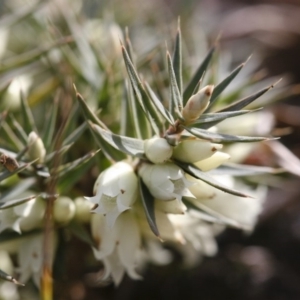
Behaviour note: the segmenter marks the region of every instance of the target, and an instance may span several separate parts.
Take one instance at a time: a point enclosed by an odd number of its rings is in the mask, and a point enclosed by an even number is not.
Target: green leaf
[[[23,124],[22,122],[25,132],[28,134],[32,131],[38,132],[36,127],[32,113],[27,100],[24,94],[22,92],[21,94],[21,113],[23,120]]]
[[[175,43],[175,49],[173,57],[173,63],[174,71],[178,88],[180,94],[182,94],[182,43],[181,36],[180,23],[180,19],[178,19],[178,26],[176,38]]]
[[[147,92],[152,100],[152,101],[156,108],[161,114],[165,119],[167,121],[171,124],[174,125],[175,122],[173,117],[169,111],[164,107],[162,103],[155,94],[154,92],[148,84],[149,83],[145,83],[145,87]]]
[[[227,163],[220,166],[216,169],[206,172],[210,175],[220,175],[241,176],[252,176],[264,174],[278,174],[286,171],[280,168],[276,168],[260,166],[256,166],[240,164],[232,163]]]
[[[200,65],[190,81],[187,86],[183,94],[183,104],[187,104],[186,103],[191,96],[192,96],[195,89],[199,82],[203,76],[211,60],[216,49],[216,46],[213,46],[208,53],[201,64]]]
[[[74,169],[76,169],[82,165],[86,163],[97,154],[100,150],[92,152],[91,152],[80,158],[74,161],[60,166],[56,172],[59,172],[58,177],[61,177],[73,172]]]
[[[211,107],[217,98],[225,89],[232,81],[238,74],[245,65],[247,61],[246,62],[242,64],[239,66],[234,70],[221,82],[214,88],[210,101],[210,106],[208,107]]]
[[[6,170],[0,173],[0,182],[7,178],[8,178],[24,170],[29,166],[35,162],[37,161],[37,159],[29,163],[27,163],[14,170],[13,172],[10,172]]]
[[[28,142],[28,137],[22,126],[20,124],[14,117],[12,114],[9,114],[8,117],[8,119],[10,119],[14,128],[17,133],[18,138],[20,138],[20,140],[23,144],[23,146],[26,146]]]
[[[132,156],[136,156],[141,158],[145,158],[144,155],[144,141],[142,140],[128,137],[117,135],[103,129],[99,126],[95,124],[91,125],[95,132],[99,135],[108,143],[116,149],[122,152]]]
[[[89,232],[84,226],[84,225],[74,220],[73,220],[68,224],[68,228],[72,233],[75,236],[85,243],[91,246],[92,247],[96,247],[95,243],[92,237]]]
[[[257,111],[258,110],[240,110],[238,111],[230,111],[214,113],[208,113],[201,115],[199,119],[188,127],[192,127],[206,129],[211,127],[226,119],[245,114]]]
[[[140,177],[139,178],[139,188],[142,202],[146,216],[150,228],[155,235],[160,239],[161,239],[159,231],[156,223],[155,212],[155,200],[151,193],[149,191],[144,183]]]
[[[254,94],[237,101],[219,110],[218,113],[222,112],[235,111],[239,110],[245,107],[250,104],[261,96],[267,92],[275,86],[275,84],[274,84],[265,88]]]
[[[169,110],[174,117],[178,117],[182,119],[181,111],[183,107],[181,93],[180,95],[179,89],[177,83],[175,74],[171,57],[168,51],[167,53],[167,57],[169,76],[170,86],[171,98],[169,102]]]
[[[5,209],[11,208],[12,207],[17,206],[24,203],[29,201],[38,197],[39,196],[33,195],[31,196],[25,197],[25,198],[10,200],[3,202],[1,200],[0,205],[0,210]]]
[[[73,131],[69,136],[65,138],[63,142],[63,146],[68,146],[66,145],[75,143],[88,127],[88,123],[86,122],[85,122],[82,124]]]
[[[58,150],[52,152],[46,155],[45,160],[46,163],[53,159],[55,155],[62,155],[68,151],[73,145],[73,142],[72,144],[66,145],[62,147]]]
[[[50,110],[49,109],[50,114],[48,114],[48,116],[45,126],[46,124],[46,129],[43,136],[43,141],[46,149],[50,149],[52,148],[51,145],[53,142],[53,137],[55,129],[57,116],[58,108],[58,96],[56,96],[53,103],[52,104]]]
[[[183,126],[185,129],[193,135],[199,138],[210,141],[216,143],[221,143],[242,142],[254,142],[277,139],[276,138],[258,137],[239,136],[226,134],[222,134],[208,131],[204,129],[196,128],[190,128]]]
[[[2,125],[3,133],[2,133],[2,137],[0,138],[10,141],[13,146],[17,149],[20,150],[24,148],[24,144],[14,132],[10,126],[5,122]],[[4,132],[5,134],[5,136],[3,136],[3,134]]]
[[[186,172],[190,175],[201,180],[206,183],[222,191],[236,196],[242,197],[246,197],[253,198],[250,196],[235,190],[227,187],[210,176],[206,173],[201,171],[200,169],[195,166],[190,164],[177,161],[175,161],[175,165],[176,164]]]
[[[37,181],[35,177],[31,177],[29,178],[23,179],[18,183],[14,185],[13,186],[13,187],[1,194],[0,199],[0,203],[2,202],[16,198],[20,195],[22,194],[36,184]]]
[[[0,269],[0,279],[11,282],[17,285],[21,286],[25,286],[25,284],[18,282],[15,278],[10,275],[9,275]]]
[[[132,87],[134,91],[134,94],[139,104],[147,118],[154,132],[158,135],[159,135],[159,130],[158,126],[161,122],[161,121],[159,117],[152,104],[150,97],[148,96],[140,79],[131,60],[130,59],[128,54],[124,46],[122,46],[122,51],[125,64],[126,68]]]

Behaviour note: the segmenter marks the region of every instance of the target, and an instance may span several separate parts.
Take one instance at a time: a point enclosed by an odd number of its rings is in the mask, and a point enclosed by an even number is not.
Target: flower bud
[[[74,218],[80,222],[86,223],[90,221],[91,217],[91,211],[94,205],[94,204],[81,197],[79,197],[74,200],[75,208],[76,206],[75,214]]]
[[[182,111],[182,115],[185,121],[185,123],[191,123],[198,119],[201,114],[205,111],[209,104],[210,100],[214,87],[213,85],[209,85],[203,88],[195,94],[190,97]]]
[[[30,159],[33,160],[38,159],[36,163],[40,164],[44,162],[44,157],[45,159],[46,151],[43,142],[39,136],[33,131],[29,134],[28,139],[28,150],[27,154]]]
[[[54,219],[56,222],[65,224],[67,223],[74,217],[75,213],[75,205],[74,203],[70,198],[66,197],[60,197],[54,201],[53,213]]]
[[[154,163],[163,163],[167,161],[172,155],[173,149],[166,140],[167,139],[157,137],[153,137],[153,138],[146,140],[144,146],[145,154],[150,161]]]
[[[187,208],[182,201],[175,199],[176,200],[168,201],[161,201],[157,200],[155,204],[156,209],[168,214],[184,214],[187,209]]]
[[[207,158],[211,156],[218,150],[222,148],[222,144],[214,144],[207,141],[194,139],[196,140],[188,140],[182,141],[179,145],[175,147],[173,153],[173,157],[178,160],[183,162],[192,163],[200,161]]]
[[[174,164],[170,163],[152,165],[145,163],[139,168],[139,174],[152,195],[154,197],[160,200],[167,201],[176,199],[180,201],[183,196],[193,197],[188,189],[189,183],[186,179],[183,172],[179,167]]]
[[[195,163],[196,166],[200,169],[205,172],[216,168],[222,164],[223,163],[230,159],[230,155],[226,153],[220,151],[216,151],[212,156],[203,160],[201,160]]]

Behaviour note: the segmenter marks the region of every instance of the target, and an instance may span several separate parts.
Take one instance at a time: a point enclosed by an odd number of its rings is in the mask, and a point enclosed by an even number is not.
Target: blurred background
[[[215,257],[202,259],[200,264],[191,268],[184,268],[180,254],[175,252],[176,259],[171,265],[159,267],[150,265],[146,270],[142,281],[134,281],[127,277],[117,289],[111,284],[100,286],[88,286],[84,284],[84,272],[77,264],[70,266],[70,277],[56,283],[56,289],[62,291],[55,299],[179,299],[203,299],[207,300],[230,299],[280,300],[287,299],[300,299],[300,191],[299,187],[300,164],[297,158],[300,154],[300,104],[299,100],[300,64],[300,1],[294,0],[253,1],[241,0],[153,0],[149,1],[127,0],[48,1],[2,0],[0,4],[0,58],[4,61],[46,44],[50,36],[66,36],[75,34],[67,31],[58,15],[63,15],[68,19],[68,11],[75,11],[80,24],[85,24],[89,20],[102,19],[108,24],[113,21],[123,30],[127,26],[136,53],[148,53],[156,43],[164,44],[166,38],[174,37],[176,31],[177,17],[180,16],[184,43],[184,55],[189,57],[188,63],[193,67],[193,59],[198,61],[219,35],[220,47],[226,61],[230,68],[234,67],[252,54],[253,63],[252,67],[261,78],[285,78],[278,86],[281,100],[269,106],[268,110],[272,113],[274,126],[273,134],[281,136],[281,141],[290,151],[274,145],[274,149],[264,145],[256,149],[247,158],[245,162],[260,165],[282,166],[288,169],[290,173],[269,182],[271,187],[262,213],[253,234],[246,234],[238,230],[228,229],[218,237],[219,252]],[[32,73],[33,84],[29,93],[29,100],[33,106],[40,101],[39,91],[48,96],[61,83],[48,75],[41,77],[38,69],[33,65],[21,65],[12,72],[5,72],[3,63],[0,86],[4,87],[19,71],[21,67]],[[91,86],[82,85],[82,90],[93,95],[97,94],[97,84],[103,80],[98,72],[93,73],[91,58],[84,48],[81,54],[87,56],[85,63],[88,72],[82,75]],[[96,32],[96,27],[91,23],[85,30],[90,30],[91,38],[100,47],[107,31]],[[67,65],[59,64],[60,74],[74,78],[72,72]],[[73,241],[77,258],[85,249]],[[36,88],[42,83],[49,89],[48,93]],[[259,124],[262,128],[271,126],[268,120],[264,120]],[[55,3],[59,9],[49,9],[51,2]],[[69,252],[69,261],[75,260]],[[92,187],[87,183],[86,191]],[[171,45],[169,39],[165,42]]]

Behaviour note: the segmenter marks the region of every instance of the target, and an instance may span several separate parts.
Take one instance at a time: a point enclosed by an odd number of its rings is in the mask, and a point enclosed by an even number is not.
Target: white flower
[[[67,223],[74,217],[75,213],[75,205],[73,201],[68,197],[60,197],[55,200],[53,208],[53,215],[54,219],[56,222],[65,224]]]
[[[182,170],[177,166],[175,164],[169,163],[153,165],[145,163],[141,165],[139,170],[139,174],[152,195],[154,197],[160,200],[164,200],[166,201],[175,199],[180,200],[183,196],[192,197],[193,196],[188,189],[188,187],[190,184],[187,180]]]
[[[145,154],[150,161],[154,163],[163,163],[165,162],[172,156],[173,148],[166,140],[167,139],[157,137],[153,137],[153,138],[146,140],[144,146]]]
[[[185,121],[185,123],[191,123],[197,119],[198,119],[201,114],[205,111],[209,104],[210,98],[212,94],[214,87],[213,85],[209,85],[203,88],[195,94],[190,97],[182,111],[182,115]]]
[[[103,261],[105,268],[105,274],[104,279],[111,275],[116,285],[120,284],[125,272],[133,279],[141,279],[140,275],[135,272],[137,255],[140,249],[141,239],[138,224],[132,211],[126,211],[117,219],[113,228],[109,228],[106,224],[105,219],[102,215],[93,215],[91,221],[91,226],[92,234],[99,247],[93,249],[96,259]]]
[[[33,199],[22,204],[17,206],[1,210],[0,211],[0,232],[8,228],[10,228],[19,233],[22,231],[28,231],[40,226],[43,220],[46,206],[43,199],[37,198],[38,199]]]
[[[90,198],[85,198],[98,206],[93,210],[106,216],[106,220],[109,227],[113,227],[116,220],[120,214],[126,210],[130,209],[132,204],[137,200],[138,181],[133,169],[132,166],[125,162],[118,162],[107,169],[99,175],[94,187],[94,192],[95,196]]]
[[[43,234],[38,234],[36,235],[30,235],[22,240],[22,242],[20,245],[18,253],[18,259],[19,265],[18,272],[20,273],[19,282],[25,283],[32,277],[35,284],[38,288],[40,285],[40,281],[42,269],[43,253]],[[54,240],[53,247],[51,250],[52,254],[54,253],[56,248],[57,242],[57,236],[53,233]]]
[[[195,139],[191,140],[187,140],[183,141],[180,143],[174,148],[173,157],[180,161],[190,163],[192,163],[200,161],[210,157],[218,150],[222,148],[222,144],[214,144],[207,141]]]
[[[44,162],[44,157],[45,159],[46,151],[42,140],[33,130],[28,136],[28,149],[27,153],[28,157],[32,160],[38,159],[36,163],[40,163],[40,164]]]

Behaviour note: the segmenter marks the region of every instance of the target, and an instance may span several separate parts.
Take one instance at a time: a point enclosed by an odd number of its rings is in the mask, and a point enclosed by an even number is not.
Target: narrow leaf
[[[199,179],[208,184],[222,191],[236,196],[242,197],[246,197],[253,198],[250,196],[235,190],[227,187],[210,176],[206,173],[201,171],[200,169],[195,166],[190,164],[177,161],[175,161],[176,164],[186,172],[192,176]]]
[[[36,198],[37,197],[36,195],[32,195],[32,196],[25,197],[25,198],[10,200],[3,202],[1,200],[0,205],[0,210],[5,209],[11,208],[12,207],[17,206],[24,203]]]
[[[157,109],[165,119],[167,121],[171,124],[173,125],[175,122],[173,117],[168,110],[164,107],[162,103],[157,97],[154,92],[148,84],[149,83],[145,83],[145,86],[146,90],[153,102],[153,103]]]
[[[183,94],[183,104],[185,104],[192,95],[196,87],[203,76],[210,62],[216,49],[216,46],[215,46],[213,47],[212,47],[206,56],[203,61],[198,68],[187,86]]]
[[[122,46],[122,51],[125,64],[128,75],[133,89],[135,93],[136,94],[134,94],[139,104],[147,118],[154,132],[158,135],[159,135],[158,123],[159,125],[160,123],[160,119],[157,113],[152,105],[150,97],[147,94],[142,83],[128,54],[124,46]]]
[[[178,26],[176,38],[175,43],[175,49],[173,57],[173,63],[174,71],[178,88],[180,94],[182,94],[182,43],[181,36],[180,23],[180,19],[178,19]]]
[[[192,124],[189,126],[192,127],[206,129],[216,125],[217,124],[226,119],[245,114],[257,111],[258,110],[241,110],[237,111],[229,111],[217,113],[209,113],[201,115],[201,117]]]
[[[73,131],[68,137],[64,139],[63,144],[63,146],[67,146],[68,144],[72,144],[78,140],[79,138],[84,132],[88,127],[88,124],[85,122],[82,124]]]
[[[25,284],[18,282],[15,278],[10,275],[9,275],[0,269],[0,279],[11,282],[17,285],[21,286],[25,286]]]
[[[265,88],[254,94],[237,101],[229,105],[224,108],[219,110],[218,112],[222,112],[235,111],[239,110],[245,107],[250,104],[257,99],[267,92],[275,86],[275,84],[274,84]]]
[[[23,126],[26,133],[28,134],[32,131],[38,132],[36,127],[32,113],[25,96],[22,92],[21,94],[21,112],[23,120]]]
[[[142,140],[128,137],[117,135],[103,129],[99,126],[95,124],[91,125],[97,134],[98,134],[108,143],[116,149],[132,156],[136,156],[139,157],[144,158],[144,141]]]
[[[68,225],[68,228],[74,235],[75,236],[85,243],[91,246],[91,247],[95,247],[96,246],[94,241],[88,230],[81,224],[80,223],[75,221],[76,220],[72,220]]]
[[[219,143],[243,142],[254,142],[277,139],[276,138],[258,137],[239,136],[226,134],[222,134],[208,131],[204,129],[196,128],[190,128],[183,126],[185,129],[193,135],[199,138],[207,140],[212,142]]]
[[[13,172],[10,172],[6,170],[0,173],[0,181],[1,181],[14,175],[24,170],[29,166],[35,162],[36,160],[29,163],[27,163],[14,170]]]
[[[155,200],[151,193],[149,191],[144,183],[140,177],[139,178],[139,188],[142,202],[146,216],[150,228],[155,235],[160,239],[161,239],[159,231],[156,223],[155,212]]]
[[[225,89],[232,81],[238,74],[244,66],[245,66],[246,62],[239,66],[234,70],[221,82],[215,87],[210,100],[210,106],[208,107],[211,107],[217,98]]]
[[[181,94],[180,94],[176,79],[176,78],[172,61],[170,54],[167,51],[167,57],[169,76],[170,86],[171,98],[169,104],[169,110],[174,117],[178,117],[182,119],[181,111],[183,107]]]

